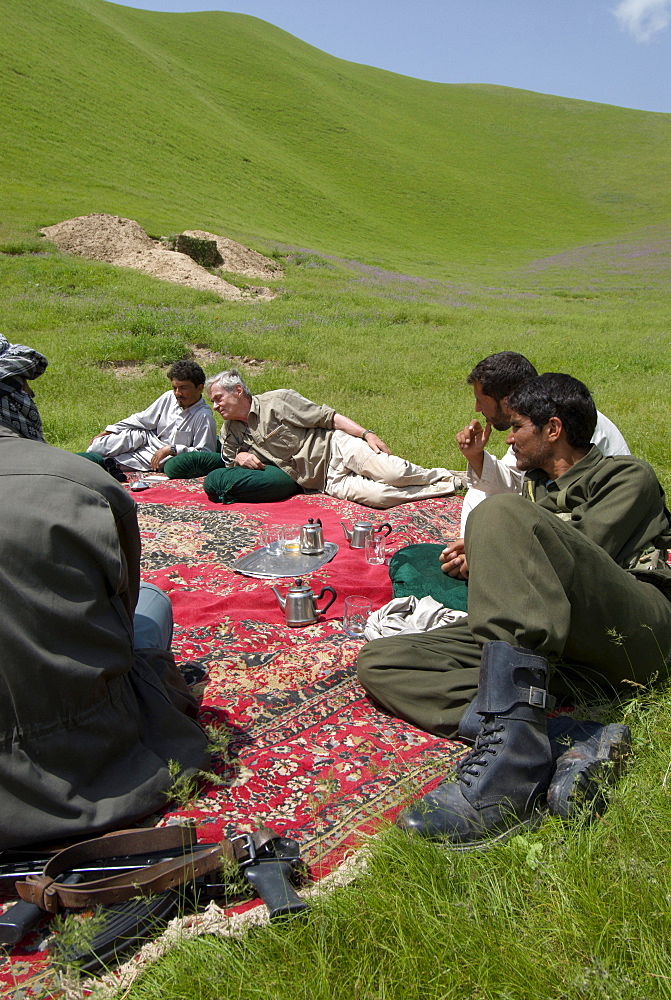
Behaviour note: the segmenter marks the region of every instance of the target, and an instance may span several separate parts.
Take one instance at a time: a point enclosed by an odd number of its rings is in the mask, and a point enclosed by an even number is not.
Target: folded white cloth
[[[408,596],[393,599],[368,617],[364,632],[368,640],[405,633],[415,633],[428,631],[451,623],[466,616],[466,612],[447,608],[428,595],[420,600],[413,596]]]

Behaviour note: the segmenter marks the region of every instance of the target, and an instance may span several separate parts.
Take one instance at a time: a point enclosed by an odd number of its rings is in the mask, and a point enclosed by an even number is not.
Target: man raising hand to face
[[[512,448],[499,460],[485,450],[493,429],[507,432],[511,423],[508,397],[537,374],[535,367],[527,358],[517,352],[505,351],[487,357],[479,362],[468,375],[467,382],[473,389],[476,412],[484,416],[485,426],[475,418],[455,437],[462,454],[468,463],[467,477],[469,486],[462,508],[460,538],[448,544],[439,557],[442,570],[451,576],[466,580],[468,573],[464,555],[464,536],[468,517],[477,505],[488,496],[504,492],[521,492],[525,474],[519,466]],[[597,410],[597,422],[591,442],[606,456],[631,454],[626,442],[614,423]]]

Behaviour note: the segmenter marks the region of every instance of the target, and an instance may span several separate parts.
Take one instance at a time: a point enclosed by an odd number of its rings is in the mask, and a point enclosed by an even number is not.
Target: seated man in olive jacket
[[[508,397],[511,428],[506,442],[512,446],[518,470],[527,473],[524,496],[503,492],[479,503],[467,521],[464,556],[447,570],[468,580],[468,618],[428,632],[377,639],[364,646],[358,656],[358,676],[366,690],[389,711],[430,732],[449,737],[468,726],[476,747],[457,767],[455,781],[444,783],[401,817],[401,824],[422,834],[468,843],[509,832],[515,822],[526,823],[543,803],[553,774],[553,754],[548,735],[546,711],[550,695],[572,701],[576,692],[606,694],[668,678],[671,662],[671,569],[666,561],[671,545],[671,521],[660,484],[648,463],[629,456],[605,457],[591,442],[598,415],[585,384],[562,373],[547,373],[528,381]]]
[[[159,589],[139,583],[140,542],[135,503],[122,487],[96,465],[46,444],[28,381],[42,374],[48,362],[40,353],[0,338],[0,501],[4,523],[0,539],[0,576],[3,599],[0,638],[0,850],[51,839],[88,835],[126,825],[164,806],[171,781],[167,762],[175,761],[184,771],[208,766],[205,734],[196,721],[196,705],[169,653],[171,618],[169,599]]]

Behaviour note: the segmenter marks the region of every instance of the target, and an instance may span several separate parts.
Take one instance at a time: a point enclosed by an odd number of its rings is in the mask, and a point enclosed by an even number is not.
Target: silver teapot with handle
[[[343,528],[346,539],[349,541],[351,548],[365,548],[366,540],[368,536],[385,528],[388,529],[384,534],[389,535],[393,529],[390,523],[384,522],[377,527],[371,522],[362,520],[354,523],[351,531],[344,522],[340,522]]]
[[[309,518],[307,523],[301,527],[300,536],[300,552],[307,555],[320,554],[324,551],[324,540],[321,519],[317,519]]]
[[[284,611],[286,624],[290,626],[303,626],[316,623],[318,614],[323,614],[332,605],[336,598],[336,591],[330,586],[324,587],[316,598],[308,584],[305,584],[299,577],[287,592],[286,596],[282,596],[274,585],[272,589],[276,596],[281,607]],[[322,599],[326,592],[330,592],[332,596],[330,600],[323,608],[317,608],[315,602]]]

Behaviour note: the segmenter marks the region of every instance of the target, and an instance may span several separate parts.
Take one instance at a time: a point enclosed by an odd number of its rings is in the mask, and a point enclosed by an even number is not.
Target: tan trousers
[[[335,431],[331,442],[331,457],[327,474],[325,492],[334,497],[359,503],[373,508],[386,509],[408,502],[451,494],[461,484],[450,471],[444,468],[426,469],[393,455],[377,454],[361,439],[340,431]]]

